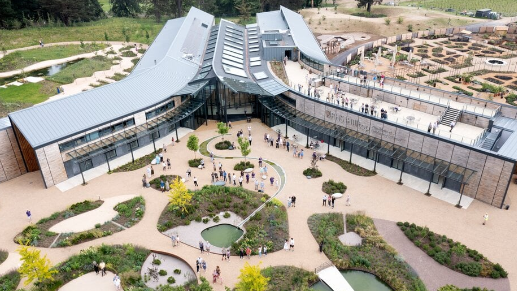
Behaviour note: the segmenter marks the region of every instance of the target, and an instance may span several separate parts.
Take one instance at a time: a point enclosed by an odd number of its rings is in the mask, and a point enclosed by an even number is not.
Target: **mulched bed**
[[[437,262],[455,271],[474,277],[507,278],[507,272],[498,264],[494,264],[481,254],[475,250],[470,249],[458,242],[456,242],[444,235],[437,234],[429,230],[429,228],[417,226],[414,223],[410,224],[407,222],[398,222],[397,224],[404,233],[414,244],[425,252]]]
[[[493,76],[498,79],[508,81],[508,80],[512,80],[514,78],[511,76],[497,75]]]
[[[160,147],[157,151],[137,159],[135,159],[134,163],[132,162],[128,163],[117,168],[111,171],[114,173],[121,172],[125,172],[137,170],[151,164],[151,162],[156,156],[157,155],[163,151]]]
[[[440,53],[435,53],[431,54],[435,57],[437,57],[441,58],[445,56],[446,55],[444,55]]]
[[[48,231],[51,227],[66,219],[95,209],[101,206],[105,201],[89,201],[85,200],[85,201],[74,204],[64,211],[54,213],[49,217],[41,219],[35,224],[28,226],[14,238],[13,242],[32,245],[30,246],[44,247],[48,248],[59,234]]]
[[[486,77],[488,78],[483,78],[488,81],[499,85],[503,84],[505,83],[497,79],[490,77]]]
[[[326,155],[326,160],[333,162],[334,162],[340,166],[346,171],[352,174],[359,176],[367,177],[376,175],[377,173],[364,168],[358,165],[341,159],[331,155]]]

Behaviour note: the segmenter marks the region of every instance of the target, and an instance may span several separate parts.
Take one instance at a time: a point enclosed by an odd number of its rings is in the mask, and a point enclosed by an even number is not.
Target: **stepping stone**
[[[344,195],[341,193],[335,193],[331,195],[333,197],[337,199],[342,197]]]
[[[245,173],[249,173],[253,172],[254,169],[252,168],[248,168],[243,171]]]

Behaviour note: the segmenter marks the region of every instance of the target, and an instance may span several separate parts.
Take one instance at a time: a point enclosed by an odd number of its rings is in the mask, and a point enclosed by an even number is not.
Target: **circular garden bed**
[[[327,194],[344,193],[346,192],[347,187],[344,183],[340,182],[335,182],[334,180],[330,180],[325,182],[322,184],[322,191]]]
[[[228,150],[232,145],[230,141],[226,140],[222,141],[221,141],[215,144],[215,148],[219,150]]]

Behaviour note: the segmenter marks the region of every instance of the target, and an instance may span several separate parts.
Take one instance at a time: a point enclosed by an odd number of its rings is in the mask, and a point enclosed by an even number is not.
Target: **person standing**
[[[319,244],[319,250],[321,254],[323,251],[323,246],[324,244],[323,239]]]
[[[433,125],[432,127],[432,123],[429,123],[428,130],[427,130],[429,134],[431,132]]]
[[[99,273],[99,266],[96,261],[93,261],[93,267],[96,274],[97,276]]]
[[[351,201],[350,194],[347,194],[346,205],[347,206],[351,206]]]
[[[252,144],[252,138],[251,133],[248,138],[248,140],[251,147]]]
[[[331,205],[332,199],[330,195],[327,195],[327,203],[329,207],[333,206]]]
[[[227,252],[226,250],[227,253],[226,254],[227,260],[229,263],[230,259],[230,254],[231,256],[230,252],[230,248],[227,248]]]
[[[294,251],[294,238],[291,238],[290,243],[290,250],[293,251]]]
[[[246,179],[246,183],[249,184],[249,177],[250,179],[249,173],[246,173],[246,177],[245,175]]]
[[[204,245],[202,241],[199,241],[199,248],[201,252],[202,255],[204,251]]]
[[[170,171],[171,167],[171,163],[170,158],[167,158],[167,169],[169,169]],[[190,169],[189,170],[190,172]]]
[[[259,157],[259,167],[262,167],[262,157]]]
[[[207,265],[206,261],[203,259],[202,263],[202,267],[205,274],[206,273]]]
[[[263,247],[263,255],[266,256],[267,256],[267,247],[265,244]]]
[[[451,127],[450,132],[452,132],[452,131],[455,126],[456,123],[453,119],[453,121],[451,121],[450,126]]]
[[[154,169],[151,165],[150,172],[151,170],[151,176],[155,175],[154,174]]]
[[[160,187],[162,191],[162,194],[165,190],[165,182],[162,180],[160,180]]]
[[[287,204],[288,208],[292,207],[291,206],[291,197],[288,197]]]
[[[284,243],[284,249],[285,251],[289,251],[289,244],[287,238]]]
[[[152,177],[151,176],[151,168],[149,165],[146,170],[148,178]]]
[[[226,182],[227,180],[227,173],[224,169],[223,174],[223,181]]]
[[[291,198],[291,202],[293,207],[295,207],[296,203],[296,197],[293,195]]]
[[[258,179],[255,179],[255,183],[254,181],[255,186],[255,190],[258,191],[258,188],[259,184]]]
[[[241,175],[239,178],[239,186],[242,187],[243,178]]]
[[[28,219],[29,223],[31,223],[32,217],[31,211],[28,209],[26,211],[26,215]]]
[[[272,187],[274,183],[274,179],[275,180],[273,176],[270,177],[270,183]]]
[[[199,256],[198,259],[196,261],[196,273],[199,273],[200,266],[200,262],[199,262],[201,258]]]
[[[288,141],[286,141],[287,152],[289,152],[290,148],[290,142]]]
[[[222,260],[223,262],[226,258],[226,248],[223,247],[221,251],[222,253]]]
[[[258,249],[258,255],[260,259],[262,255],[262,246],[259,246]]]
[[[121,281],[119,276],[117,275],[115,275],[114,279],[113,277],[113,282],[117,290],[121,290]]]
[[[265,189],[264,190],[265,186],[265,184],[262,180],[260,183],[260,189],[263,193]]]
[[[205,250],[208,256],[210,254],[210,250],[211,246],[209,242],[210,241],[206,241],[205,246]]]
[[[237,179],[235,173],[233,173],[232,178],[234,187],[235,185],[236,187],[236,181]]]
[[[244,249],[243,251],[242,246],[239,250],[239,255],[240,259],[243,259],[244,255]]]
[[[248,130],[250,136],[251,134],[251,126],[248,126]]]
[[[335,201],[335,197],[332,196],[331,199],[332,205],[332,209],[334,209]]]
[[[251,250],[249,246],[246,248],[246,255],[249,260],[251,255]]]
[[[488,213],[484,213],[486,214],[483,216],[484,222],[483,220],[483,225],[486,225],[487,222],[489,217]]]
[[[326,206],[327,199],[327,195],[325,193],[323,196],[323,202],[322,206]]]
[[[180,238],[179,234],[176,234],[176,244],[179,248],[180,244]]]
[[[106,267],[106,265],[104,261],[101,261],[101,263],[99,265],[100,272],[102,277],[105,275],[106,275],[105,265]]]
[[[193,178],[194,184],[195,185],[193,186],[198,187],[198,182],[197,177],[195,177]]]
[[[173,233],[171,236],[172,246],[175,247],[176,245],[176,237]]]

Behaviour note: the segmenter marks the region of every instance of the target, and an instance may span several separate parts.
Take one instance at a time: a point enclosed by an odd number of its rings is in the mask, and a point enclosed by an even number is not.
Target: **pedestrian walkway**
[[[21,264],[21,260],[20,262],[21,257],[18,253],[14,252],[10,252],[7,258],[4,262],[0,264],[0,276],[9,272],[9,271],[17,269]]]
[[[59,291],[73,291],[84,290],[107,291],[112,291],[117,290],[113,282],[114,274],[108,271],[107,270],[106,275],[102,276],[99,274],[96,275],[94,271],[83,275],[71,281],[59,289]]]
[[[346,280],[335,266],[332,266],[320,271],[317,273],[320,280],[322,281],[333,290],[336,291],[354,291],[354,290]]]

